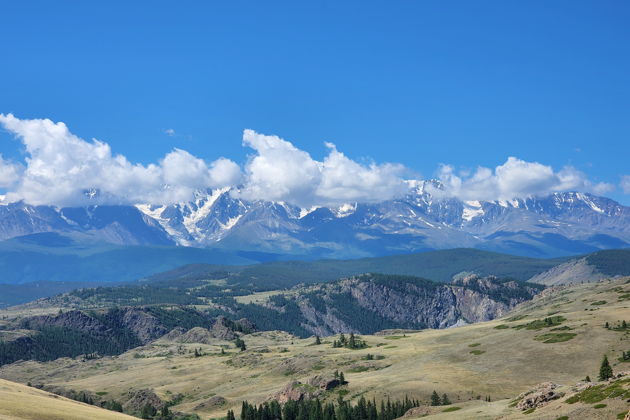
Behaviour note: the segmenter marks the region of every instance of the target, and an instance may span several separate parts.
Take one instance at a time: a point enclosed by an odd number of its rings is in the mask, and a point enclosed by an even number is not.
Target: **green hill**
[[[229,282],[237,284],[255,284],[278,288],[288,287],[301,283],[311,283],[331,281],[343,277],[371,272],[415,276],[442,282],[450,282],[455,275],[464,272],[473,272],[482,276],[493,275],[500,277],[508,277],[524,281],[563,262],[568,259],[539,259],[503,254],[468,248],[460,248],[419,253],[348,260],[278,261],[238,267],[227,268],[230,273]],[[151,277],[146,280],[160,282],[183,279],[201,278],[214,275],[217,271],[226,270],[226,267],[199,264],[194,266],[183,267]]]

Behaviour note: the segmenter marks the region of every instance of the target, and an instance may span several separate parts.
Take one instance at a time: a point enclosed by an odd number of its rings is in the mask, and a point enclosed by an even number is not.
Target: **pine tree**
[[[434,390],[431,396],[431,406],[439,406],[441,403],[440,397],[439,396],[435,390]]]
[[[610,365],[606,355],[605,355],[603,359],[600,367],[599,378],[600,381],[604,381],[610,379],[613,375],[613,371],[611,366]]]
[[[591,379],[589,375],[587,375],[585,379],[586,382],[591,382]]]
[[[321,344],[321,340],[319,336],[316,336],[315,343],[315,345],[319,345]]]
[[[348,347],[352,349],[356,348],[357,347],[354,334],[352,333],[350,333]]]
[[[339,380],[340,384],[343,384],[341,385],[348,383],[345,380],[345,378],[343,372],[340,372],[339,375]]]
[[[450,405],[451,403],[451,402],[448,397],[446,393],[444,393],[441,400],[441,405]]]

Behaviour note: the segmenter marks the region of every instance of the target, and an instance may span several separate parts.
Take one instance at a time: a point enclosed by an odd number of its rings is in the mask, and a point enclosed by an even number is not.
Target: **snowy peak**
[[[377,203],[350,203],[334,207],[315,207],[303,209],[285,202],[243,201],[230,189],[198,191],[191,201],[164,206],[145,205],[129,206],[97,206],[62,208],[15,203],[0,205],[0,238],[4,239],[41,232],[83,232],[107,242],[126,244],[177,244],[182,246],[215,247],[320,257],[359,257],[459,247],[471,247],[530,256],[555,256],[579,254],[609,248],[630,247],[630,209],[606,198],[578,192],[556,193],[548,196],[499,201],[463,201],[442,196],[440,183],[433,181],[410,181],[410,191],[405,197]]]

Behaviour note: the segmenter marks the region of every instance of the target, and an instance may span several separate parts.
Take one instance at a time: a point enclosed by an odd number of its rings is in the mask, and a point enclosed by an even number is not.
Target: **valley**
[[[314,376],[331,374],[335,369],[344,372],[348,384],[323,396],[334,399],[341,393],[345,398],[354,401],[361,396],[368,398],[403,398],[407,395],[427,402],[433,390],[448,394],[454,406],[461,406],[460,415],[474,410],[480,418],[520,418],[523,412],[508,405],[517,395],[545,380],[560,384],[566,392],[587,375],[596,377],[601,356],[608,354],[615,372],[630,370],[618,359],[622,352],[630,350],[630,329],[614,329],[630,312],[630,278],[545,291],[533,300],[522,304],[506,316],[492,321],[442,330],[403,331],[399,330],[362,336],[369,347],[357,350],[331,347],[334,336],[322,338],[322,345],[314,345],[314,337],[302,339],[283,332],[264,331],[241,335],[248,348],[244,351],[237,350],[231,340],[220,339],[198,332],[195,339],[175,334],[166,336],[117,356],[100,357],[95,359],[63,358],[48,362],[25,361],[0,367],[0,377],[56,391],[74,389],[123,401],[140,390],[151,389],[164,402],[180,394],[184,396],[172,410],[199,414],[203,418],[224,416],[228,408],[239,410],[243,397],[257,404],[279,393],[293,379],[304,382]],[[587,413],[595,418],[623,411],[624,400],[606,399],[607,409],[594,409],[592,404],[567,404],[559,400],[539,409],[536,418],[554,419],[564,414]],[[549,327],[542,321],[550,317],[556,319]],[[490,403],[478,400],[490,396]],[[606,330],[606,321],[614,327]]]

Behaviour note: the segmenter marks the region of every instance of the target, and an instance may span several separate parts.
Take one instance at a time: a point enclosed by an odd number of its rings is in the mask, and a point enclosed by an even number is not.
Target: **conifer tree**
[[[451,402],[448,397],[446,393],[444,393],[441,400],[441,405],[450,405],[451,403]]]
[[[439,396],[435,390],[434,390],[431,396],[431,406],[439,406],[441,403],[440,397]]]
[[[609,379],[613,376],[613,372],[612,368],[609,363],[607,356],[605,355],[603,359],[600,367],[599,378],[600,381],[604,381]]]

